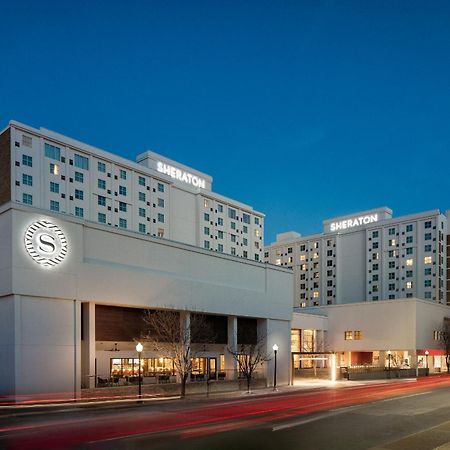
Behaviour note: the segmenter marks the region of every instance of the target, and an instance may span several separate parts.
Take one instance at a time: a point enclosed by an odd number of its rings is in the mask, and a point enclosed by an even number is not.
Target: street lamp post
[[[426,375],[428,375],[428,359],[429,351],[427,350],[425,351],[426,361]]]
[[[138,364],[138,396],[139,400],[140,400],[142,396],[141,385],[141,354],[143,350],[143,346],[139,341],[136,346],[136,350],[138,354],[139,363]]]
[[[273,348],[274,354],[274,372],[273,389],[276,390],[277,376],[277,359],[278,345],[276,344],[274,344],[272,348]]]
[[[388,377],[390,380],[391,376],[391,351],[389,350],[387,351],[388,357]]]

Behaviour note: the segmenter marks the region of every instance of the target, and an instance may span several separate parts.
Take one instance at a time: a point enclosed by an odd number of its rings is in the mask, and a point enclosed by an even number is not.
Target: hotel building
[[[143,314],[149,310],[168,310],[178,312],[182,326],[189,326],[192,315],[201,314],[212,324],[217,335],[212,342],[190,342],[195,356],[191,379],[232,379],[237,376],[236,364],[228,349],[259,341],[269,356],[275,343],[279,346],[277,377],[279,384],[287,384],[290,376],[290,324],[292,316],[292,274],[290,270],[260,262],[263,242],[263,215],[244,204],[211,192],[212,179],[207,175],[150,152],[142,153],[134,163],[52,132],[11,122],[0,135],[0,356],[0,394],[14,396],[51,392],[69,396],[79,396],[82,388],[93,388],[99,378],[123,381],[138,374],[139,361],[136,351],[136,340],[141,339]],[[173,362],[146,346],[145,341],[141,362],[145,385],[161,375],[175,377]],[[270,384],[273,377],[272,357],[258,371]]]
[[[323,233],[307,236],[302,236],[295,232],[278,234],[276,242],[265,248],[265,261],[272,264],[293,269],[294,277],[294,307],[311,307],[407,298],[415,298],[448,305],[447,292],[447,217],[437,210],[430,211],[394,218],[390,209],[385,207],[323,221]]]

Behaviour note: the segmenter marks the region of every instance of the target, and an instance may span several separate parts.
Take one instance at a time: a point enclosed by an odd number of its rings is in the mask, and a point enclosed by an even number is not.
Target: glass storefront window
[[[297,329],[293,329],[292,331],[291,329],[291,352],[300,352],[301,350],[301,330]]]
[[[172,358],[141,358],[141,374],[144,376],[154,376],[162,374],[169,375],[175,375],[175,370]],[[127,377],[138,376],[139,372],[139,358],[125,358],[121,359],[115,358],[111,360],[111,376]]]

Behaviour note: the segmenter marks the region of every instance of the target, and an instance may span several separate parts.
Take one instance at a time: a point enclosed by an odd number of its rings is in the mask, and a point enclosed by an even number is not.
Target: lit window
[[[372,259],[374,260],[378,260],[379,258],[379,254],[377,253],[373,253],[372,255]]]
[[[407,259],[406,262],[406,266],[413,266],[413,259]]]
[[[345,331],[344,334],[344,339],[347,340],[353,340],[353,332],[351,331]]]
[[[361,340],[362,338],[362,332],[359,330],[355,330],[354,333],[354,339],[357,340]]]
[[[282,259],[278,258],[275,260],[275,264],[277,265],[281,265],[281,260]]]
[[[160,228],[158,228],[157,236],[161,238],[165,237],[164,236],[164,229]]]
[[[259,229],[255,229],[255,236],[258,237],[260,236],[260,230]],[[292,253],[292,248],[291,251]]]
[[[204,206],[205,208],[209,208],[209,201],[206,199],[204,199]]]
[[[305,261],[306,259],[306,255],[300,255],[300,261]]]
[[[389,246],[396,246],[396,240],[394,239],[390,239],[389,242]]]
[[[424,264],[432,264],[432,257],[430,256],[425,256],[424,259]]]
[[[405,288],[408,289],[412,289],[413,286],[413,282],[411,281],[409,281],[405,283]]]
[[[313,298],[319,298],[319,292],[315,291],[313,293]]]
[[[59,166],[55,164],[51,163],[50,166],[50,173],[54,175],[58,175],[59,173]]]
[[[317,252],[316,251],[313,255],[313,258],[316,259],[319,257],[319,253]]]

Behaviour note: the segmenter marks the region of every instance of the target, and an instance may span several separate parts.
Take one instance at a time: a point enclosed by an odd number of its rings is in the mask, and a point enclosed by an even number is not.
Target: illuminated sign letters
[[[330,231],[332,232],[342,230],[359,226],[364,225],[378,221],[378,214],[373,214],[349,219],[337,222],[330,223]]]
[[[46,220],[43,220],[32,223],[25,232],[25,247],[28,253],[35,262],[46,268],[51,268],[62,262],[66,255],[68,247],[66,238],[63,232],[54,224]]]
[[[179,169],[172,166],[158,161],[157,164],[157,171],[164,174],[169,176],[172,178],[197,187],[205,189],[206,184],[205,179],[199,177],[190,173]]]

